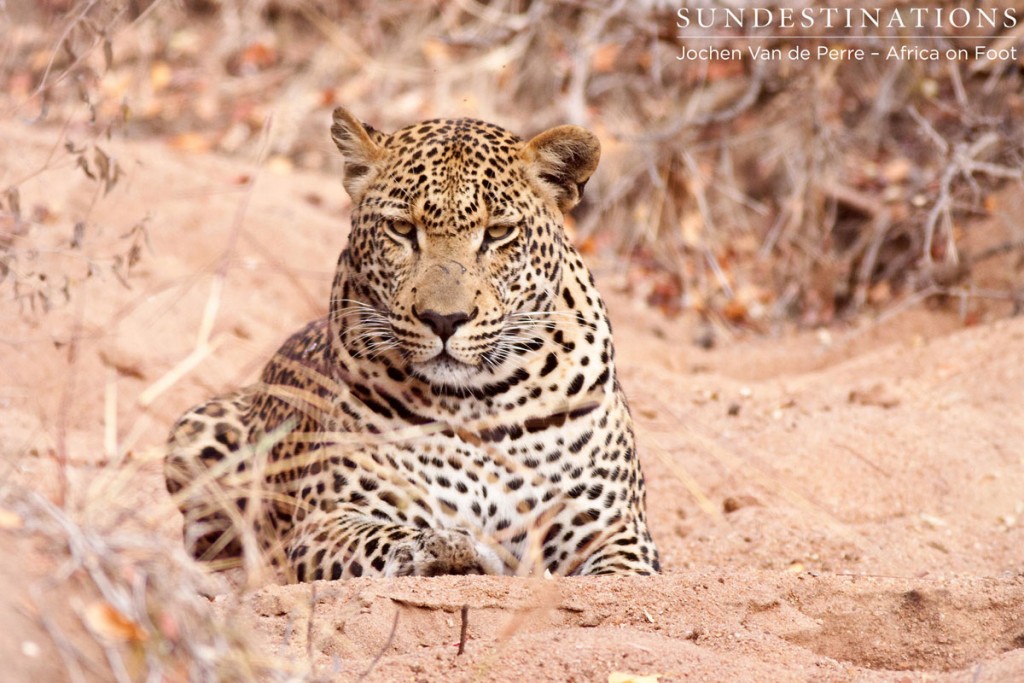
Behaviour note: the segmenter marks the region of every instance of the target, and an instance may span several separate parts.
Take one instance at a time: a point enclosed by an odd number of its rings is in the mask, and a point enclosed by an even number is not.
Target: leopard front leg
[[[187,411],[175,424],[168,439],[164,463],[165,485],[184,516],[183,530],[186,548],[196,559],[231,564],[230,560],[242,557],[245,538],[252,538],[265,547],[271,534],[272,519],[263,513],[265,488],[255,474],[256,455],[247,441],[248,429],[244,416],[252,389],[243,390],[211,399]]]
[[[378,521],[356,512],[339,511],[330,513],[316,512],[307,516],[293,528],[287,552],[295,580],[304,581],[371,576],[425,576],[479,574],[502,574],[508,571],[505,564],[488,543],[476,538],[466,529],[422,528]]]
[[[624,525],[617,531],[604,539],[601,543],[572,574],[578,575],[651,575],[659,573],[661,568],[658,551],[644,522],[639,520]]]

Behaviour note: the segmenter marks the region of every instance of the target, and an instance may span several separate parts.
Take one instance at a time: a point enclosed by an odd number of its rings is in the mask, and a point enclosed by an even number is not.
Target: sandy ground
[[[953,313],[911,308],[880,321],[774,338],[720,340],[711,351],[695,346],[693,321],[669,321],[623,294],[620,268],[596,267],[615,324],[620,373],[638,424],[652,527],[663,555],[664,575],[652,579],[452,577],[338,582],[225,590],[205,607],[253,635],[265,657],[315,680],[351,680],[610,681],[617,672],[663,680],[1024,681],[1024,319],[1002,319],[964,328]],[[59,496],[59,459],[68,459],[68,507],[84,528],[141,528],[174,550],[182,522],[163,489],[157,450],[173,418],[196,400],[253,378],[263,360],[292,329],[324,312],[333,265],[346,233],[346,203],[338,179],[272,170],[204,156],[182,156],[154,143],[104,144],[124,168],[124,179],[105,197],[56,144],[56,133],[0,123],[0,186],[19,184],[21,211],[38,219],[14,240],[18,274],[58,304],[48,314],[11,301],[8,282],[0,312],[0,487]],[[89,640],[77,621],[92,589],[62,571],[66,550],[38,541],[31,525],[1,506],[0,656],[13,680],[51,681],[68,677],[51,636],[56,624],[72,639]],[[113,255],[125,253],[128,229],[145,218],[150,242],[124,287],[113,274]],[[466,654],[456,656],[463,604],[469,606]],[[71,275],[71,300],[65,304],[55,272]],[[87,221],[80,248],[70,248],[73,223]],[[112,680],[98,664],[84,679]]]

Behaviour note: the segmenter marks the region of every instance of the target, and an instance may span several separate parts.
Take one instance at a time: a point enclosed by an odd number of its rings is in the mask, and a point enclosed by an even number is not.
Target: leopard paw
[[[429,529],[423,531],[413,538],[394,547],[382,573],[386,576],[425,576],[483,574],[501,574],[503,565],[495,553],[484,544],[473,539],[469,532],[459,529],[447,529],[437,530]]]

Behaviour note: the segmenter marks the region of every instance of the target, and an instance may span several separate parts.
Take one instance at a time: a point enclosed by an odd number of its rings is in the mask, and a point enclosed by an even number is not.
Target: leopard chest
[[[538,548],[552,541],[550,554],[563,552],[553,543],[568,535],[567,541],[586,536],[587,529],[614,522],[612,518],[634,495],[637,480],[632,435],[620,397],[613,393],[583,414],[516,420],[475,431],[459,428],[440,428],[408,438],[382,439],[345,455],[345,448],[337,449],[317,470],[318,484],[304,486],[309,504],[330,509],[339,506],[361,510],[380,520],[426,528],[472,528],[522,559],[532,544]]]

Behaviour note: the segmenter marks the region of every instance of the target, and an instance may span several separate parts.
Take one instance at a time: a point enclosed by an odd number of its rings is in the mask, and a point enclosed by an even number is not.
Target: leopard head
[[[353,202],[351,234],[339,264],[330,312],[345,346],[357,356],[387,356],[407,371],[432,384],[471,386],[513,371],[529,353],[538,329],[551,325],[566,258],[579,259],[563,233],[564,214],[579,202],[586,182],[596,168],[601,151],[597,138],[584,128],[568,125],[552,128],[526,142],[496,125],[469,119],[426,121],[389,134],[373,130],[339,107],[333,114],[332,138],[344,156],[344,185]]]

